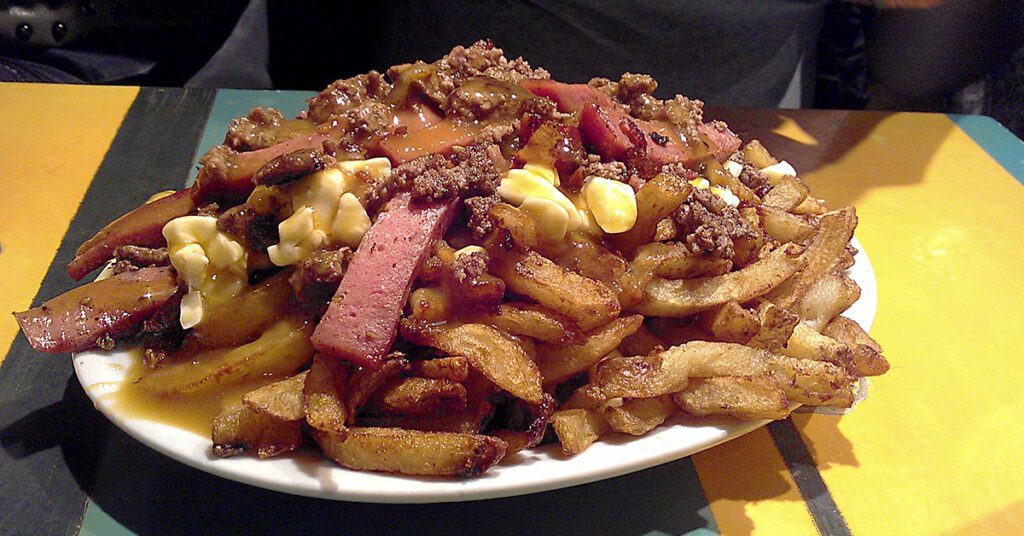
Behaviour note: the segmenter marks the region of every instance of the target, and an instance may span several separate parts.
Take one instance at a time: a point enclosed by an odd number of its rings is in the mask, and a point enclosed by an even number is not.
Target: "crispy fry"
[[[498,260],[495,274],[503,278],[511,291],[530,297],[550,309],[565,315],[577,323],[581,329],[588,330],[608,322],[618,316],[621,309],[619,303],[614,294],[608,287],[598,281],[584,277],[554,263],[536,252],[521,253],[513,251]]]
[[[882,347],[865,332],[861,326],[849,318],[838,316],[829,322],[823,331],[824,334],[848,345],[852,351],[853,372],[858,376],[875,376],[883,374],[891,367],[882,354]]]
[[[731,301],[717,307],[700,313],[696,317],[696,325],[714,335],[715,339],[724,342],[730,342],[742,344],[747,342],[758,333],[760,327],[757,316],[740,306],[737,301]]]
[[[302,406],[308,424],[314,429],[343,436],[347,432],[346,424],[350,418],[350,411],[345,402],[345,392],[349,377],[349,368],[340,360],[319,354],[315,358],[306,377],[302,394]]]
[[[693,379],[685,390],[672,394],[672,400],[688,413],[695,416],[728,415],[741,420],[774,419],[785,418],[789,412],[789,401],[776,382],[769,377],[759,376],[724,376],[726,377],[701,378]]]
[[[826,213],[828,209],[824,201],[808,195],[796,206],[791,211],[792,213],[798,215],[820,215]]]
[[[357,470],[382,471],[413,475],[442,476],[446,475],[463,476],[476,476],[497,463],[504,457],[507,445],[500,439],[488,436],[445,432],[425,432],[392,428],[351,428],[347,437],[343,438],[321,432],[314,432],[314,436],[327,456],[344,467]]]
[[[468,359],[462,356],[451,356],[425,360],[420,360],[412,362],[412,374],[423,378],[436,379],[443,379],[455,382],[465,382],[469,375],[470,367]]]
[[[346,391],[346,405],[349,410],[349,418],[347,424],[351,424],[355,417],[376,391],[393,378],[409,369],[409,362],[398,353],[393,353],[379,369],[357,368],[351,376]]]
[[[855,210],[851,206],[843,209],[825,214],[821,218],[818,232],[814,236],[802,256],[804,265],[798,274],[767,293],[766,298],[782,307],[791,308],[797,304],[813,283],[823,276],[843,253],[853,234],[857,221]]]
[[[254,448],[259,458],[269,458],[298,448],[302,440],[300,420],[288,421],[279,419],[270,414],[255,410],[243,404],[237,404],[228,408],[215,417],[212,424],[213,453],[218,456],[225,457],[236,455],[249,448]]]
[[[630,309],[645,315],[681,317],[709,309],[731,301],[745,302],[757,297],[778,286],[797,271],[806,262],[801,255],[804,249],[794,244],[788,244],[772,252],[763,259],[737,271],[714,277],[688,280],[669,280],[656,278],[646,288],[644,300]]]
[[[194,356],[188,361],[181,361],[155,370],[140,378],[135,384],[142,390],[153,395],[164,397],[184,396],[211,392],[224,386],[235,385],[260,376],[282,376],[291,374],[308,362],[314,351],[309,341],[313,326],[301,316],[291,316],[280,319],[253,342],[235,348],[210,350]]]
[[[520,400],[513,403],[513,408],[509,411],[512,415],[499,429],[493,430],[491,434],[505,441],[508,445],[506,455],[537,446],[543,439],[548,425],[555,410],[555,399],[550,395],[545,393],[540,404],[529,404]]]
[[[624,433],[637,436],[645,434],[661,424],[678,409],[676,405],[668,395],[652,398],[627,399],[621,406],[607,406],[604,411],[605,418],[612,429]]]
[[[497,314],[481,315],[481,322],[491,325],[510,334],[531,337],[541,341],[556,344],[578,344],[584,340],[585,336],[576,323],[564,315],[552,311],[540,305],[517,302],[509,302],[500,305]]]
[[[437,322],[442,321],[450,317],[452,313],[452,306],[448,295],[441,287],[421,287],[411,292],[408,301],[412,317],[431,322]]]
[[[624,307],[628,307],[642,300],[645,289],[656,275],[670,279],[685,279],[720,275],[728,272],[732,265],[730,259],[710,258],[694,255],[685,245],[678,243],[651,243],[640,247],[625,272],[617,281],[620,289],[619,300]]]
[[[760,141],[755,139],[748,142],[742,149],[742,156],[752,165],[756,168],[761,169],[778,163],[778,160],[773,157],[761,143]]]
[[[466,388],[458,383],[443,379],[411,378],[394,379],[378,393],[378,407],[381,412],[414,415],[420,415],[450,411],[460,411],[466,408]]]
[[[466,324],[453,327],[430,325],[406,319],[402,324],[402,333],[405,338],[417,343],[432,346],[453,355],[464,355],[476,369],[497,385],[518,398],[538,404],[541,399],[541,376],[537,367],[520,345],[511,340],[492,327],[480,324]]]
[[[787,212],[791,211],[800,204],[808,197],[809,189],[805,183],[795,177],[789,176],[785,176],[766,193],[763,199],[763,204],[770,207],[774,207]]]
[[[621,353],[626,356],[645,355],[652,352],[664,350],[668,345],[651,332],[647,327],[642,324],[633,334],[627,336],[620,344],[618,348]]]
[[[559,254],[551,257],[557,264],[590,279],[601,282],[610,288],[614,288],[615,283],[626,270],[628,262],[622,256],[599,244],[591,237],[583,233],[576,232],[566,236],[566,245]]]
[[[840,273],[827,273],[812,283],[796,305],[794,311],[798,316],[816,330],[821,330],[831,320],[853,305],[860,297],[860,288],[853,280]]]
[[[781,243],[791,242],[800,243],[812,236],[816,229],[814,224],[801,217],[775,207],[764,205],[756,207],[760,220],[762,229],[773,239]]]
[[[577,373],[585,371],[621,344],[624,338],[632,334],[642,325],[643,318],[640,314],[619,318],[591,333],[583,344],[569,346],[541,345],[538,349],[539,356],[537,364],[545,384],[559,383],[568,379]]]
[[[243,401],[246,406],[256,411],[264,413],[283,421],[301,421],[305,415],[303,411],[302,398],[303,388],[307,372],[303,372],[287,379],[273,383],[247,393],[243,397]]]
[[[770,363],[771,373],[791,401],[812,406],[825,406],[850,407],[853,403],[855,395],[853,378],[843,369],[829,362],[796,359],[787,357],[775,356]]]
[[[608,423],[601,414],[591,410],[583,409],[570,409],[556,412],[552,418],[552,424],[563,451],[567,455],[575,455],[585,450],[608,430]]]
[[[805,322],[799,322],[795,327],[787,345],[781,351],[782,355],[803,359],[828,362],[848,370],[853,370],[851,351],[848,346],[836,340],[821,334]]]
[[[764,349],[777,354],[786,344],[790,338],[795,327],[800,320],[797,315],[768,301],[763,301],[758,305],[757,312],[758,327],[757,334],[747,342],[748,346]]]

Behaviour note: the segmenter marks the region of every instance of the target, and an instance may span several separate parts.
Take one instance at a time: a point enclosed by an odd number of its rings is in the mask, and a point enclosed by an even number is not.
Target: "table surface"
[[[745,140],[756,136],[776,155],[788,159],[829,206],[856,205],[860,219],[857,235],[875,267],[880,300],[872,334],[883,346],[893,369],[871,382],[870,396],[849,415],[798,414],[697,455],[622,477],[568,489],[508,499],[442,505],[381,505],[323,501],[274,493],[210,476],[168,459],[127,437],[93,409],[74,377],[69,357],[34,354],[9,315],[0,315],[0,534],[128,534],[269,532],[558,534],[1003,534],[1024,527],[1024,400],[1022,267],[1024,263],[1024,144],[988,117],[933,114],[770,110],[716,110]],[[72,287],[64,269],[79,244],[106,223],[145,200],[153,191],[181,187],[194,172],[194,157],[221,139],[229,120],[258,105],[273,105],[292,115],[301,109],[307,93],[293,92],[0,84],[0,310],[23,310]]]

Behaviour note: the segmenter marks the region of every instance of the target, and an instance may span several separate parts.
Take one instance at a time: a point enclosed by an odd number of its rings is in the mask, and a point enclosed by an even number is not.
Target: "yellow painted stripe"
[[[813,191],[831,201],[854,202],[860,217],[859,238],[872,259],[879,287],[879,309],[872,334],[884,347],[893,369],[873,382],[868,399],[845,417],[799,415],[794,418],[835,500],[854,534],[1009,533],[1024,526],[1024,430],[1019,421],[1024,411],[1022,349],[1024,345],[1024,189],[944,115],[899,114],[886,117],[836,161],[808,175]]]
[[[817,534],[813,521],[796,485],[771,437],[766,428],[760,428],[744,436],[694,455],[692,459],[719,529],[723,535],[766,534],[793,536]]]
[[[28,308],[89,185],[138,90],[134,87],[109,87],[0,83],[0,180],[2,187],[0,198],[0,344],[0,363],[5,358],[18,326],[9,312]]]

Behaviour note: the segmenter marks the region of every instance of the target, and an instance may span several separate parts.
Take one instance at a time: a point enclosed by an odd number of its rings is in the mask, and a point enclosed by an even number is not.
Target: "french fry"
[[[248,288],[230,300],[222,301],[206,308],[201,322],[190,331],[183,345],[211,348],[241,345],[250,342],[281,316],[286,306],[293,296],[294,291],[288,279],[292,271],[286,270]],[[245,310],[245,314],[237,313]]]
[[[800,243],[812,236],[816,229],[814,224],[801,217],[775,207],[760,204],[756,209],[760,218],[762,229],[773,239],[781,243],[791,242]]]
[[[490,214],[497,226],[508,232],[515,244],[524,249],[531,250],[543,249],[546,244],[542,240],[542,236],[538,231],[534,222],[525,214],[517,208],[506,203],[498,203],[490,209]]]
[[[595,383],[588,383],[578,388],[574,391],[562,406],[563,409],[573,409],[577,408],[586,409],[593,409],[597,408],[609,400],[599,385]]]
[[[156,396],[165,397],[189,396],[212,392],[230,385],[236,385],[258,377],[291,375],[309,360],[315,352],[308,339],[314,328],[303,316],[289,316],[279,320],[253,342],[235,348],[210,350],[193,356],[191,360],[178,362],[153,371],[141,377],[136,383],[139,389]]]
[[[651,332],[647,327],[642,324],[635,332],[623,339],[618,348],[621,353],[626,356],[645,355],[652,352],[664,350],[668,345]]]
[[[566,380],[579,373],[588,369],[621,344],[624,338],[634,333],[642,324],[643,318],[640,314],[616,319],[591,333],[583,344],[567,346],[560,346],[545,344],[538,348],[538,368],[545,384],[555,384]]]
[[[620,302],[624,307],[628,307],[642,300],[647,285],[657,276],[672,279],[685,279],[718,275],[728,272],[732,265],[730,259],[710,258],[695,255],[682,243],[651,243],[640,247],[636,252],[626,271],[618,280],[618,286],[621,290],[619,296]]]
[[[731,301],[722,305],[697,314],[696,319],[697,326],[714,335],[715,339],[724,342],[730,342],[742,344],[747,342],[758,333],[760,327],[757,316],[740,306],[737,301]]]
[[[480,319],[482,323],[491,325],[509,334],[525,336],[553,344],[577,344],[584,340],[585,336],[576,323],[564,315],[552,311],[540,305],[517,302],[508,302],[500,305],[497,314],[482,315]]]
[[[249,448],[255,449],[258,457],[269,458],[298,448],[302,441],[300,420],[288,421],[279,419],[268,413],[257,411],[240,403],[227,408],[215,417],[212,423],[213,454],[222,457],[234,456]]]
[[[787,343],[800,319],[797,315],[768,301],[763,301],[758,305],[757,312],[758,328],[757,332],[746,344],[751,347],[764,349],[777,354]]]
[[[758,140],[751,140],[742,148],[742,155],[746,161],[756,168],[761,169],[778,163],[778,160],[774,158]]]
[[[608,322],[618,316],[621,309],[619,303],[611,289],[598,281],[584,277],[558,265],[536,252],[523,253],[512,250],[496,261],[496,274],[505,280],[509,290],[530,297],[550,309],[569,317],[583,330],[588,330]]]
[[[443,321],[451,316],[453,308],[448,295],[441,287],[421,287],[411,292],[408,301],[412,317],[430,322],[438,322]]]
[[[774,207],[787,212],[791,211],[800,204],[808,197],[809,189],[805,183],[795,177],[789,176],[785,176],[764,195],[763,202],[764,206]]]
[[[466,388],[458,383],[443,379],[432,379],[413,377],[394,379],[378,393],[378,407],[381,412],[397,414],[418,415],[451,411],[460,411],[466,408]]]
[[[508,443],[506,455],[537,446],[542,441],[555,409],[555,399],[550,395],[545,393],[540,404],[529,404],[520,400],[513,403],[511,410],[506,412],[512,415],[497,429],[490,433]]]
[[[801,359],[807,359],[817,361],[824,361],[834,364],[847,370],[853,370],[851,350],[847,345],[821,334],[805,322],[799,322],[795,327],[787,345],[780,351],[784,355]]]
[[[406,319],[402,323],[402,334],[406,339],[416,343],[432,346],[453,355],[461,355],[466,357],[475,369],[479,371],[494,383],[514,396],[529,402],[537,403],[541,402],[541,376],[536,364],[531,360],[522,347],[492,327],[481,324],[465,324],[453,327],[430,325]]]
[[[469,375],[470,367],[468,359],[462,356],[451,356],[439,358],[413,361],[411,373],[415,376],[431,379],[442,379],[460,383],[466,381]]]
[[[796,206],[791,211],[792,213],[798,215],[820,215],[826,213],[828,209],[824,201],[808,195]]]
[[[794,244],[788,244],[775,250],[765,258],[737,271],[714,277],[686,280],[669,280],[657,278],[647,285],[643,300],[629,309],[650,316],[662,316],[679,317],[686,316],[718,306],[731,301],[745,302],[762,295],[781,284],[800,269],[805,261],[801,255],[803,248]]]
[[[853,234],[857,221],[855,210],[851,206],[843,209],[827,213],[821,217],[818,231],[813,237],[802,257],[804,265],[798,274],[769,291],[765,297],[771,301],[785,308],[791,308],[796,305],[814,282],[824,275],[844,252]]]
[[[550,258],[557,264],[590,279],[600,282],[613,289],[615,283],[627,269],[627,261],[622,256],[599,244],[591,237],[583,233],[571,233],[565,237],[565,247],[557,254]]]
[[[741,420],[776,419],[785,418],[789,413],[789,401],[782,390],[772,378],[761,376],[724,376],[726,377],[694,378],[685,389],[672,395],[672,399],[684,411],[694,416],[728,415]]]
[[[351,424],[364,405],[368,402],[375,392],[393,378],[409,370],[410,366],[408,361],[398,353],[393,353],[379,369],[357,368],[351,375],[346,391],[346,406],[349,411],[347,424]]]
[[[652,398],[684,390],[690,377],[734,376],[741,375],[759,375],[768,373],[772,355],[764,351],[737,344],[699,341],[693,341],[652,355],[605,359],[598,365],[596,378],[607,398]]]
[[[507,445],[500,439],[488,436],[445,432],[426,432],[393,428],[351,428],[345,438],[317,431],[313,434],[326,456],[346,468],[357,470],[380,471],[413,475],[438,476],[461,476],[466,477],[478,475],[497,463],[504,457]]]
[[[289,422],[302,420],[305,416],[302,404],[302,393],[307,372],[303,372],[284,380],[273,383],[247,393],[243,397],[243,403],[248,407],[258,412],[265,413],[280,420]]]
[[[721,163],[714,158],[709,158],[702,159],[701,164],[703,170],[703,174],[711,184],[727,188],[739,198],[741,204],[750,205],[762,202],[755,193],[735,176],[725,170]]]
[[[569,409],[555,412],[552,418],[552,426],[558,438],[563,451],[567,455],[575,455],[584,451],[608,430],[608,424],[603,415],[594,411],[585,409]]]
[[[610,427],[616,431],[637,436],[645,434],[660,425],[669,417],[676,412],[678,408],[669,395],[661,397],[629,399],[619,406],[608,405],[604,410],[604,415]]]
[[[655,235],[659,222],[668,217],[689,197],[693,187],[683,179],[675,175],[662,173],[646,183],[636,192],[637,220],[633,227],[624,233],[609,235],[609,241],[621,251],[628,256],[634,253],[639,247],[652,241]]]
[[[852,354],[853,371],[858,376],[877,376],[885,373],[891,367],[883,356],[881,346],[865,332],[861,326],[849,318],[838,316],[829,322],[823,331],[824,334],[846,344],[851,348]]]
[[[346,403],[346,389],[349,378],[349,369],[346,364],[337,359],[318,354],[315,358],[305,379],[302,395],[302,406],[308,424],[314,429],[329,433],[343,436],[347,432],[346,424],[350,419],[350,411]]]
[[[836,317],[851,306],[859,299],[861,292],[859,286],[853,281],[842,273],[827,273],[820,278],[810,284],[806,292],[795,306],[794,311],[799,317],[816,330],[822,330],[831,319]]]
[[[831,363],[821,361],[805,360],[779,356],[775,356],[770,363],[771,373],[791,401],[811,406],[851,407],[855,397],[853,378],[843,369]]]

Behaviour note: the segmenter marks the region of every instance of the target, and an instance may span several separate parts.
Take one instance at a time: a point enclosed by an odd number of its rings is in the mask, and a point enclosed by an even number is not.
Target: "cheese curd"
[[[371,224],[370,218],[356,196],[350,191],[360,182],[359,173],[366,173],[373,179],[379,179],[391,173],[391,166],[388,158],[375,158],[367,160],[342,162],[331,168],[308,175],[289,187],[292,199],[293,214],[278,225],[280,242],[268,248],[268,254],[272,263],[278,266],[286,266],[296,264],[306,259],[316,250],[335,245],[340,245],[355,248],[369,229]]]
[[[621,233],[630,230],[635,225],[637,217],[637,207],[634,189],[626,183],[595,176],[591,176],[586,181],[583,187],[583,192],[589,212],[603,231],[610,234]]]
[[[557,188],[558,176],[554,170],[538,165],[529,164],[520,169],[511,169],[498,187],[497,192],[503,201],[518,207],[536,223],[539,231],[552,240],[561,240],[566,233],[578,229],[583,223],[583,216],[570,199]]]
[[[729,188],[711,184],[706,178],[699,178],[688,181],[694,188],[703,189],[708,189],[715,194],[730,206],[737,207],[739,204],[739,199]]]
[[[791,164],[784,160],[778,163],[761,169],[768,177],[769,181],[772,185],[776,184],[785,176],[795,176],[797,175],[796,171]]]
[[[217,230],[217,219],[210,216],[186,216],[172,220],[165,225],[162,232],[167,242],[170,260],[176,271],[185,281],[189,289],[181,304],[180,321],[183,328],[188,329],[202,322],[205,305],[210,302],[231,299],[248,286],[247,255],[244,247],[228,235]]]

